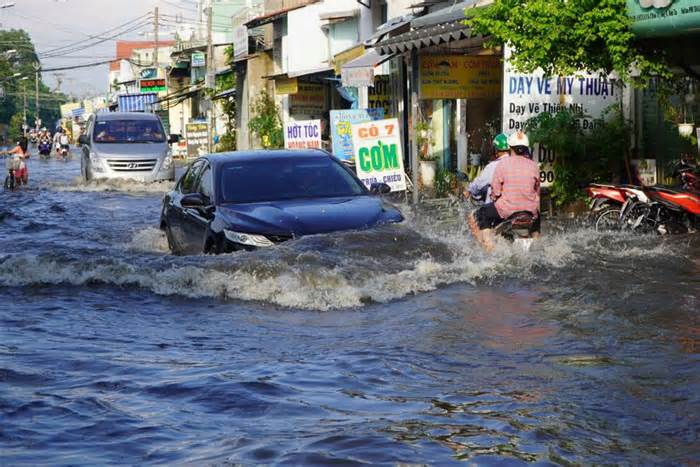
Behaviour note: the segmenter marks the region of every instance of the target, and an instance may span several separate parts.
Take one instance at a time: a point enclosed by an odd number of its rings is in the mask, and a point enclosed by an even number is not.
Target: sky
[[[181,15],[191,18],[196,16],[196,0],[0,0],[0,5],[15,2],[15,7],[0,9],[0,23],[2,29],[23,29],[28,31],[39,53],[80,41],[90,40],[90,36],[101,35],[106,31],[152,11],[157,4],[160,14]],[[83,97],[104,94],[108,88],[108,65],[101,65],[93,68],[44,73],[43,80],[54,90],[57,84],[55,73],[62,73],[61,91]],[[43,58],[41,62],[43,68],[61,67],[108,60],[115,57],[115,38],[87,49],[76,52],[67,57]],[[152,23],[118,38],[118,39],[149,40],[153,38],[153,27]],[[173,37],[160,33],[162,41]],[[170,28],[162,27],[166,31]]]

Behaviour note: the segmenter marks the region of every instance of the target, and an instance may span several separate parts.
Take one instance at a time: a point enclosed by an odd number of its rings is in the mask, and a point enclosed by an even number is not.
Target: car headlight
[[[267,247],[272,246],[275,244],[263,235],[252,234],[237,232],[230,230],[224,230],[224,233],[227,239],[235,243],[258,247]]]
[[[172,156],[170,152],[168,152],[163,160],[162,166],[161,169],[163,170],[169,170],[173,162]]]

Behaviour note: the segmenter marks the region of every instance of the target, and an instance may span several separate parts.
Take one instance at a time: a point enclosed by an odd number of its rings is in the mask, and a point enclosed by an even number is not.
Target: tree
[[[624,79],[644,83],[651,77],[671,78],[671,73],[664,59],[662,51],[637,43],[631,28],[631,20],[627,15],[626,0],[495,0],[494,4],[486,8],[467,10],[467,23],[474,31],[487,37],[487,46],[499,46],[506,43],[514,50],[510,61],[517,71],[529,73],[541,67],[548,76],[568,75],[578,71],[601,72],[609,73],[615,71]]]
[[[282,148],[284,143],[282,124],[279,114],[279,109],[274,100],[266,91],[261,91],[257,98],[253,103],[252,108],[254,117],[249,120],[248,126],[251,131],[258,136],[264,149],[271,149]]]

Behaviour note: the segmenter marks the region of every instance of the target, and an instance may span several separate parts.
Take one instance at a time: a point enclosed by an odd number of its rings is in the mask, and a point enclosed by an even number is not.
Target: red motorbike
[[[619,220],[623,206],[628,199],[633,198],[642,201],[648,201],[643,187],[631,185],[614,185],[592,184],[585,189],[590,199],[589,204],[590,213],[593,224],[596,230],[616,230],[620,228]]]
[[[641,200],[634,196],[630,197],[625,203],[620,213],[620,224],[622,228],[645,232],[656,232],[660,234],[692,233],[700,229],[700,195],[689,191],[680,191],[657,187],[649,187],[644,190],[648,200]]]

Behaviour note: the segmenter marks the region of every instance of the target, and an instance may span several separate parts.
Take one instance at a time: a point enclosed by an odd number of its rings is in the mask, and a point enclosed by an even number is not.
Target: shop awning
[[[444,23],[433,26],[421,28],[380,41],[374,47],[380,55],[396,54],[406,52],[415,49],[420,49],[449,43],[455,41],[472,38],[472,33],[470,29],[463,24],[463,20],[459,20],[446,23]]]
[[[492,3],[492,1],[478,0],[467,0],[445,8],[441,9],[420,17],[416,18],[411,21],[411,26],[414,28],[421,28],[433,26],[440,24],[452,22],[465,19],[465,9],[474,8]]]
[[[236,88],[231,88],[214,95],[213,100],[217,100],[231,97],[235,97],[236,93]]]
[[[329,71],[333,71],[333,67],[329,66],[325,66],[327,67],[322,67],[313,69],[290,72],[287,73],[288,77],[292,78],[311,75],[329,72]]]
[[[285,17],[289,11],[292,11],[303,7],[307,5],[298,5],[293,7],[279,9],[254,18],[246,23],[244,24],[249,28],[253,28],[268,24]]]
[[[411,22],[415,17],[412,15],[405,15],[390,20],[379,26],[374,34],[364,41],[365,46],[372,46],[390,34],[396,34],[406,32],[410,27]]]
[[[343,64],[341,70],[341,74],[343,86],[363,87],[374,85],[374,71],[375,67],[392,58],[395,54],[380,55],[376,50],[371,49],[362,56]]]

